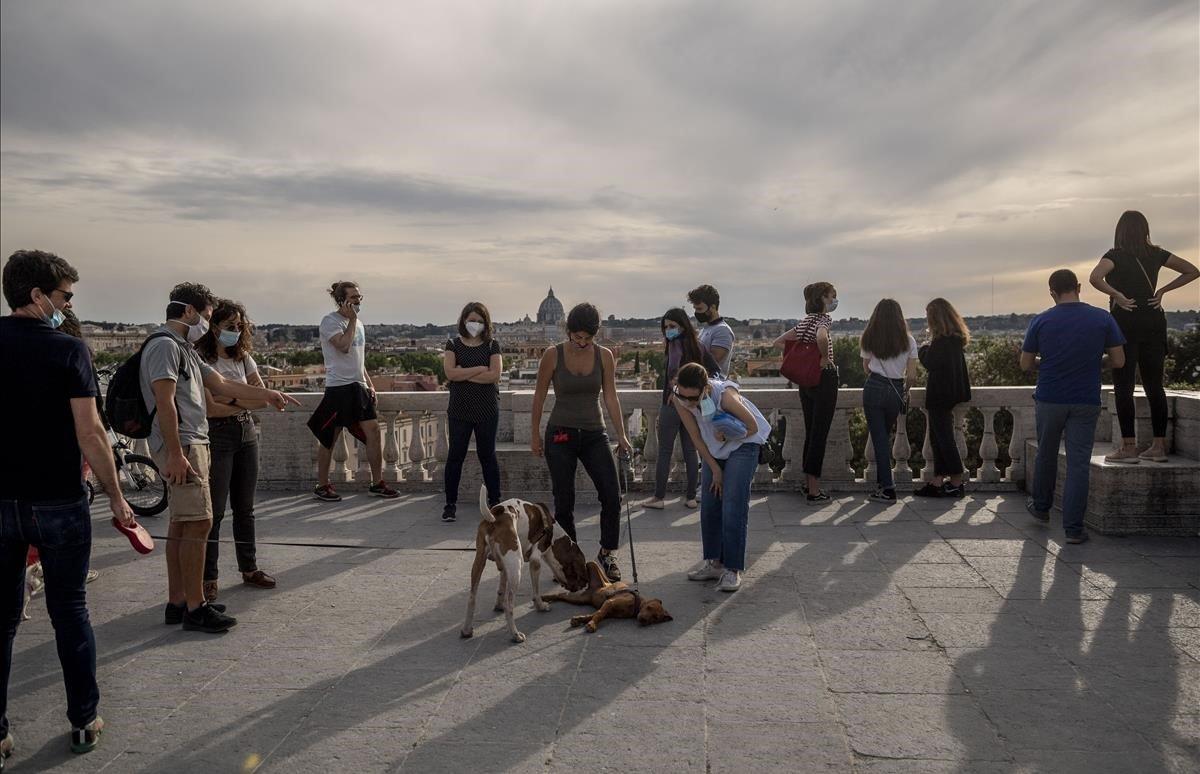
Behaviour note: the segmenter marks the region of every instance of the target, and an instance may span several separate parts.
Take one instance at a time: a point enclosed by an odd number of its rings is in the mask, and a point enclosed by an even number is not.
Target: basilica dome
[[[551,286],[546,297],[541,303],[538,309],[537,316],[537,323],[543,325],[559,325],[563,323],[565,319],[565,312],[562,304],[555,296]]]

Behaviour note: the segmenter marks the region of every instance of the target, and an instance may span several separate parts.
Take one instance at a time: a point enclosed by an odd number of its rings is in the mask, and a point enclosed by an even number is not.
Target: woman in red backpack
[[[830,315],[838,306],[837,291],[830,282],[817,282],[804,287],[806,317],[776,340],[775,346],[782,346],[786,342],[815,343],[820,353],[820,380],[815,386],[801,386],[799,390],[805,422],[805,435],[802,467],[806,477],[805,493],[808,504],[818,505],[828,502],[831,497],[819,487],[828,436],[837,404],[839,381],[838,371],[834,363],[830,329],[832,322]]]

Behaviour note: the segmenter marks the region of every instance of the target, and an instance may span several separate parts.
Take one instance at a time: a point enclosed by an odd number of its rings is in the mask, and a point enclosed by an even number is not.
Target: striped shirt
[[[834,362],[831,331],[832,319],[827,313],[815,313],[808,315],[797,324],[794,329],[798,342],[816,342],[818,328],[825,328],[827,333],[828,353],[828,360],[830,364]]]

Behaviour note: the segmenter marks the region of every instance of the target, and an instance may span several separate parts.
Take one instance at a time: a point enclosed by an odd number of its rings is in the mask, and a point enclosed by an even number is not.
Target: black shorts
[[[323,399],[308,421],[308,426],[321,444],[326,448],[331,448],[336,437],[338,428],[347,428],[360,441],[365,442],[365,436],[359,423],[366,420],[373,420],[377,418],[376,408],[369,392],[362,384],[355,383],[347,385],[326,388]]]

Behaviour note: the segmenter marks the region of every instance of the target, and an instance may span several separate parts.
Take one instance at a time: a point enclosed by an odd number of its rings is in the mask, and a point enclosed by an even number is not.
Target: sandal
[[[243,583],[260,588],[268,589],[272,589],[276,587],[276,581],[273,577],[261,570],[256,570],[249,573],[242,573]]]

